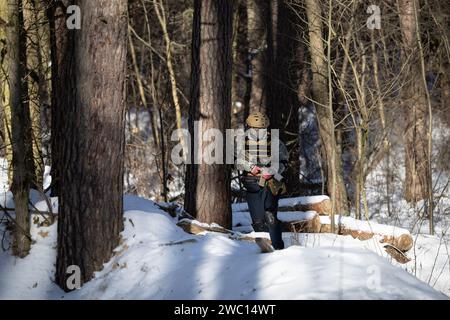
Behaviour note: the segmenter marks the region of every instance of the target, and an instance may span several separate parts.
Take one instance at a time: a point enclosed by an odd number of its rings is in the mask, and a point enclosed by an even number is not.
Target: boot
[[[260,220],[256,220],[258,221],[255,221],[252,225],[255,232],[265,232],[266,230],[266,226],[264,222],[265,221]]]
[[[285,249],[284,248],[284,241],[282,240],[282,236],[281,223],[277,218],[275,213],[269,211],[265,211],[265,221],[269,228],[270,238],[271,236],[272,246],[277,250]]]

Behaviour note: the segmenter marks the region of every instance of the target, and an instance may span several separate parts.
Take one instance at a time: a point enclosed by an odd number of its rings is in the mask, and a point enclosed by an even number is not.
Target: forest
[[[450,2],[433,0],[0,0],[0,299],[214,299],[323,299],[450,299]],[[254,144],[257,149],[254,162],[251,157]],[[266,153],[270,165],[260,162]]]

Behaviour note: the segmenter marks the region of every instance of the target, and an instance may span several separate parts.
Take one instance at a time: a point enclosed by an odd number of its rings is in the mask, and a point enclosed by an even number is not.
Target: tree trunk
[[[322,155],[326,168],[327,189],[333,203],[334,212],[341,214],[345,214],[348,212],[347,195],[342,172],[342,162],[338,155],[335,134],[334,130],[335,126],[333,116],[333,110],[329,100],[327,76],[327,65],[322,37],[322,18],[320,5],[314,0],[306,0],[306,10],[308,19],[311,61],[312,83],[312,94],[317,115],[321,140],[322,151]]]
[[[42,111],[48,103],[48,97],[45,72],[46,68],[43,56],[43,52],[44,42],[48,40],[45,33],[45,25],[44,20],[45,12],[41,3],[33,0],[24,0],[24,22],[27,35],[27,70],[28,94],[32,128],[33,154],[35,173],[35,178],[33,184],[38,188],[42,188],[44,167],[42,149],[42,138],[41,115]]]
[[[268,88],[266,82],[268,75],[268,40],[268,29],[270,21],[270,16],[269,15],[271,11],[270,2],[257,0],[247,0],[248,45],[250,61],[251,87],[250,103],[249,108],[250,113],[258,111],[265,112],[267,105],[266,97]]]
[[[94,2],[89,0],[79,0],[72,2],[81,8],[81,30],[59,30],[67,33],[67,47],[64,65],[58,64],[58,75],[65,73],[67,82],[63,88],[56,86],[57,103],[54,107],[64,112],[64,126],[53,128],[53,134],[61,135],[61,145],[58,162],[60,203],[58,227],[58,246],[56,270],[56,281],[64,290],[70,290],[66,282],[70,274],[66,273],[69,266],[74,265],[79,266],[81,273],[81,283],[88,281],[111,257],[114,249],[119,243],[119,234],[123,227],[123,162],[125,133],[126,71],[127,27],[127,0]]]
[[[301,191],[299,187],[299,171],[300,167],[299,158],[299,112],[300,103],[298,97],[297,90],[300,79],[301,62],[303,61],[303,48],[300,44],[300,37],[296,35],[298,29],[301,22],[298,18],[298,13],[293,11],[284,0],[278,1],[277,14],[276,54],[272,66],[272,76],[276,80],[271,82],[271,100],[270,112],[273,128],[280,129],[280,139],[286,143],[290,156],[288,168],[284,175],[286,179],[288,194],[293,195],[299,195]],[[272,20],[275,15],[271,14]]]
[[[219,129],[225,138],[225,129],[230,128],[231,94],[231,59],[232,1],[224,0],[195,0],[194,5],[194,21],[193,26],[191,95],[189,125],[191,136],[191,164],[187,165],[185,204],[186,211],[196,216],[198,220],[208,223],[215,222],[226,228],[231,227],[231,206],[230,173],[227,164],[207,164],[203,162],[197,165],[194,164],[194,139],[200,140],[205,130],[212,128]],[[201,121],[201,129],[196,137],[194,137],[194,121]],[[203,143],[200,151],[204,152],[207,144]],[[223,155],[225,156],[225,143]]]
[[[30,155],[28,151],[31,147],[30,124],[30,118],[28,106],[24,101],[26,96],[25,67],[23,63],[26,59],[25,33],[23,27],[23,8],[21,0],[8,0],[9,18],[9,24],[7,28],[7,59],[9,86],[11,114],[12,169],[13,169],[13,183],[11,188],[15,204],[15,220],[13,232],[13,243],[12,248],[15,255],[22,257],[27,255],[31,246],[29,213],[28,208],[28,201],[30,185],[30,174],[29,159]]]
[[[177,80],[175,74],[173,63],[172,52],[173,51],[172,44],[169,33],[167,27],[168,22],[167,22],[164,4],[162,0],[159,3],[154,0],[154,8],[158,18],[163,33],[166,49],[165,56],[166,64],[169,75],[170,83],[171,87],[172,99],[175,109],[176,126],[180,133],[179,136],[180,142],[184,149],[186,148],[186,144],[181,130],[182,128],[182,122],[181,107],[177,91]]]
[[[238,0],[235,15],[233,34],[233,67],[232,90],[232,113],[237,118],[232,118],[232,127],[237,127],[238,125],[243,123],[248,116],[250,111],[251,87],[251,78],[249,75],[250,65],[248,41],[248,28],[247,5],[247,0]],[[241,110],[243,107],[243,113]]]
[[[3,71],[5,63],[5,57],[2,55],[0,55],[0,156],[5,158],[6,141],[5,143],[6,135],[6,128],[4,125],[5,121],[4,98],[5,87],[6,81],[6,77]],[[0,4],[0,52],[5,52],[6,48],[6,33],[5,35],[7,10],[6,1],[2,1]]]
[[[400,25],[403,37],[403,59],[408,61],[406,70],[407,80],[402,90],[402,98],[404,105],[405,113],[404,111],[406,126],[404,135],[405,151],[405,197],[406,201],[414,203],[428,197],[428,146],[427,123],[428,116],[426,91],[425,90],[422,78],[418,51],[417,32],[414,13],[414,6],[418,6],[417,0],[398,0]]]
[[[71,57],[70,53],[74,51],[74,45],[73,41],[74,33],[68,32],[66,25],[66,8],[69,4],[68,0],[54,2],[49,6],[47,12],[47,17],[49,21],[50,31],[51,65],[51,128],[50,148],[51,150],[51,175],[52,179],[51,188],[51,192],[52,196],[60,196],[60,185],[61,175],[59,171],[62,153],[62,135],[57,134],[59,128],[64,128],[65,112],[64,107],[68,102],[65,95],[72,90],[73,85],[70,72],[70,61]]]
[[[9,85],[7,79],[7,59],[6,55],[2,54],[0,56],[0,81],[1,85],[0,90],[0,107],[2,112],[0,125],[2,128],[2,149],[1,153],[6,159],[8,163],[8,185],[11,185],[12,181],[12,171],[11,167],[12,161],[11,134],[11,113],[9,101]],[[6,52],[7,48],[7,37],[6,30],[9,12],[8,11],[8,1],[0,1],[0,52]]]

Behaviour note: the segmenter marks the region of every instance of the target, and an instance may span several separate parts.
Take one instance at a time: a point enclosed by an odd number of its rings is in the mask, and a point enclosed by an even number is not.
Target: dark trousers
[[[273,195],[268,187],[261,188],[258,183],[259,178],[245,177],[243,183],[246,190],[247,202],[255,231],[266,231],[268,229],[273,247],[278,250],[284,248],[284,243],[282,237],[281,222],[277,219],[278,201],[278,196]]]

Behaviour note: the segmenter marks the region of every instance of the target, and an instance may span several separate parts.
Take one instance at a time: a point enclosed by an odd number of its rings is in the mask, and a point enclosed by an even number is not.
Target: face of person
[[[264,128],[263,129],[259,128],[249,128],[248,131],[248,135],[249,139],[254,140],[263,140],[267,139],[268,130]]]

